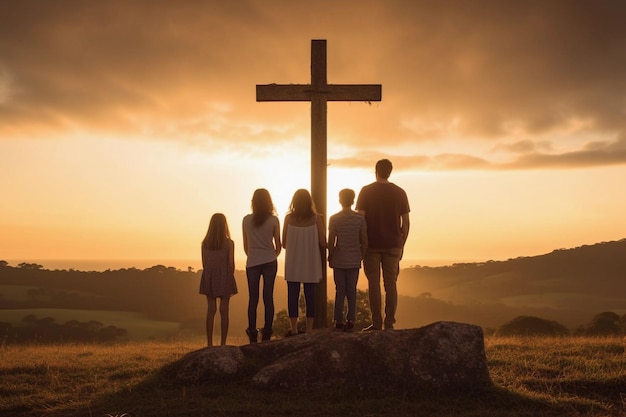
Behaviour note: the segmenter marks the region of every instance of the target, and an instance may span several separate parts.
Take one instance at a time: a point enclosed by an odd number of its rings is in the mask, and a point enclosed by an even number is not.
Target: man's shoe
[[[344,323],[338,322],[337,322],[335,326],[335,330],[339,331],[343,331],[345,328],[345,327]]]
[[[379,331],[381,330],[381,328],[377,327],[372,324],[372,325],[369,326],[362,329],[362,332]]]
[[[347,321],[344,327],[344,331],[349,332],[353,331],[354,327],[354,323],[351,321]]]

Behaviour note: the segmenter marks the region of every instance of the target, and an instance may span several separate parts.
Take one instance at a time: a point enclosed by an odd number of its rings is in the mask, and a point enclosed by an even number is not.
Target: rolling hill
[[[466,263],[440,267],[414,267],[402,270],[398,285],[400,293],[413,295],[420,294],[413,303],[422,305],[426,301],[444,303],[447,308],[436,307],[447,312],[456,311],[460,317],[478,316],[481,325],[496,326],[507,320],[498,320],[503,316],[508,320],[518,314],[534,314],[561,322],[571,327],[582,324],[598,312],[613,311],[619,314],[626,314],[626,238],[618,241],[605,242],[568,249],[559,249],[543,255],[479,263]]]
[[[558,249],[544,255],[478,263],[467,263],[438,267],[414,267],[402,269],[398,283],[400,297],[397,315],[397,328],[417,327],[441,320],[467,322],[493,329],[520,315],[531,315],[559,322],[570,328],[585,325],[598,313],[610,310],[621,315],[626,313],[626,239],[568,249]],[[14,267],[0,261],[0,310],[46,308],[86,310],[104,310],[138,312],[151,319],[195,323],[200,328],[206,309],[204,298],[198,294],[199,273],[178,270],[160,265],[142,270],[134,268],[102,272],[67,270],[46,270],[33,265]],[[242,333],[247,325],[247,284],[244,271],[236,271],[239,293],[231,302],[231,326],[233,333]],[[276,281],[274,297],[277,311],[286,308],[286,287],[280,275]],[[328,280],[328,298],[334,298],[334,284],[329,271]],[[366,288],[366,279],[361,275],[359,288]],[[262,302],[257,317],[262,318]]]

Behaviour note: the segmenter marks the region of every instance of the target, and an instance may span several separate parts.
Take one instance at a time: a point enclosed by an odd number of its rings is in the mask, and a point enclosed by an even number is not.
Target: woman
[[[306,304],[306,332],[312,332],[315,315],[315,285],[322,280],[322,264],[325,263],[326,240],[324,224],[321,216],[317,214],[313,201],[309,192],[304,189],[299,189],[294,193],[288,213],[285,217],[282,242],[286,251],[285,266],[285,277],[288,287],[288,311],[291,327],[288,336],[297,334],[298,305],[301,284],[303,284]]]
[[[248,315],[248,327],[246,331],[251,343],[256,343],[258,339],[258,331],[256,327],[257,319],[257,308],[259,300],[259,289],[261,277],[263,277],[263,300],[265,312],[264,317],[265,321],[262,331],[262,341],[270,340],[273,332],[274,304],[273,296],[274,284],[277,272],[277,258],[281,251],[280,224],[269,192],[265,189],[257,189],[253,194],[251,206],[253,212],[245,216],[242,222],[244,250],[247,256],[246,271],[249,292]]]
[[[214,319],[217,309],[217,299],[220,299],[219,307],[221,322],[221,345],[225,345],[229,326],[229,301],[231,296],[237,293],[237,288],[234,276],[234,243],[230,237],[229,230],[225,216],[220,213],[215,213],[211,218],[206,235],[201,244],[201,252],[203,269],[199,292],[207,297],[207,306],[206,329],[208,346],[214,345],[212,340],[214,325]]]

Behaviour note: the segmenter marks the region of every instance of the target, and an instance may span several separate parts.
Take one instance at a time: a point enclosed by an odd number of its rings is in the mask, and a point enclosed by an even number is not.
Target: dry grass
[[[55,409],[76,408],[87,408],[97,398],[131,390],[158,372],[161,367],[176,360],[188,352],[198,348],[197,344],[144,342],[110,346],[92,345],[9,346],[1,349],[0,380],[0,415],[6,416],[9,410],[25,413],[36,410],[53,414]]]
[[[140,416],[308,416],[380,416],[384,415],[439,416],[626,416],[626,360],[621,339],[561,338],[486,338],[485,345],[494,388],[482,393],[441,397],[409,398],[400,393],[394,398],[345,391],[340,387],[330,392],[269,392],[256,389],[245,383],[224,385],[184,386],[168,380],[158,371],[189,352],[201,348],[204,342],[200,339],[182,342],[142,342],[111,346],[79,345],[47,346],[17,346],[0,348],[0,415],[4,417],[62,416],[66,417],[91,416],[135,417]]]
[[[490,373],[495,384],[509,391],[548,403],[579,405],[593,409],[606,410],[607,415],[626,415],[626,357],[624,353],[624,341],[620,338],[585,338],[568,337],[564,338],[487,338],[486,348]]]

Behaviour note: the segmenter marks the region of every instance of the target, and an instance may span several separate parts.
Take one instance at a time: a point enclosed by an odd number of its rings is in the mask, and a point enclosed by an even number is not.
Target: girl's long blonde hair
[[[230,234],[226,219],[223,213],[215,213],[211,218],[206,235],[202,242],[202,248],[206,250],[218,250],[222,248],[225,241],[230,238]]]

